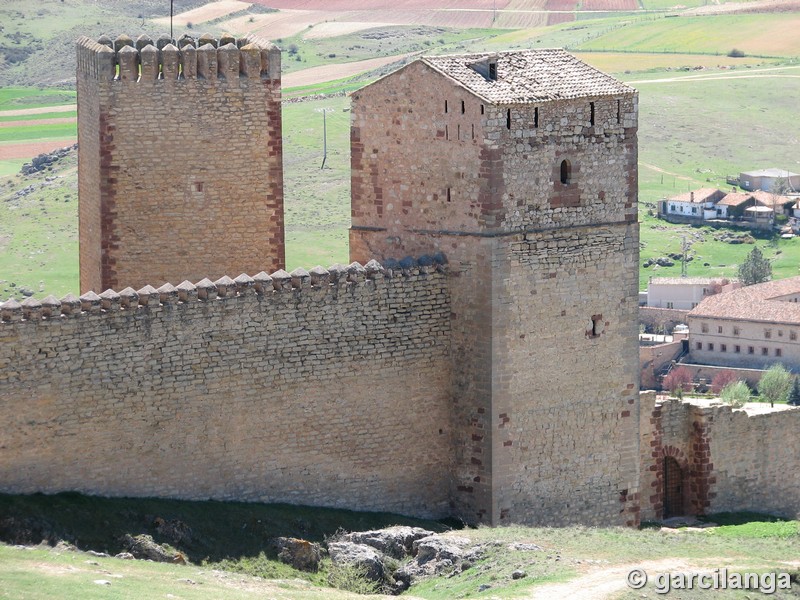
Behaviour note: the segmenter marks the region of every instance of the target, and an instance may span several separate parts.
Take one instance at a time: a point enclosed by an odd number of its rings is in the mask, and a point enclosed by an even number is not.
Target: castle
[[[121,38],[78,42],[81,295],[0,304],[0,406],[7,429],[0,443],[0,491],[19,492],[77,490],[95,494],[284,502],[398,512],[429,517],[457,516],[471,523],[630,525],[665,515],[751,508],[792,515],[800,512],[800,480],[786,474],[797,463],[800,410],[757,419],[726,407],[660,402],[638,390],[637,93],[559,49],[421,58],[352,94],[352,220],[349,265],[284,272],[280,119],[280,53],[258,38],[153,40]],[[755,448],[745,457],[730,449],[744,439]]]

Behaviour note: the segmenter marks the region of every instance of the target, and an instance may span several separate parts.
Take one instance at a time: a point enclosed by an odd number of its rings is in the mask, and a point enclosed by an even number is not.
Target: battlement
[[[77,41],[78,74],[102,81],[127,82],[196,80],[218,80],[259,79],[280,82],[280,49],[270,42],[253,35],[238,38],[225,34],[218,39],[204,33],[197,40],[185,34],[177,42],[162,34],[155,42],[146,35],[139,36],[135,41],[127,35],[120,35],[114,40],[107,36],[102,36],[96,41],[84,36]]]
[[[225,275],[213,282],[206,278],[196,283],[184,281],[176,286],[168,283],[156,288],[148,284],[137,291],[129,287],[118,292],[110,289],[99,294],[90,291],[78,297],[69,294],[60,299],[51,295],[41,301],[31,298],[19,302],[12,298],[0,303],[0,323],[48,320],[136,310],[163,305],[187,304],[231,299],[252,295],[267,297],[282,293],[315,289],[319,290],[358,285],[374,285],[375,280],[416,277],[443,271],[446,260],[442,254],[433,257],[425,256],[416,259],[408,257],[400,261],[387,260],[382,264],[373,259],[364,265],[354,262],[347,266],[336,264],[326,269],[318,265],[309,271],[299,267],[290,273],[282,269],[269,274],[263,271],[251,277],[244,273],[233,279]]]

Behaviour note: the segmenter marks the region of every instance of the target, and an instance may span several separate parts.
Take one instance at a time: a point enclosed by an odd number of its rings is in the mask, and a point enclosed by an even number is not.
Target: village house
[[[720,292],[736,289],[742,285],[738,282],[724,278],[688,277],[651,277],[648,282],[647,299],[646,306],[650,307],[683,310],[690,310],[696,307],[706,297]]]
[[[767,368],[773,364],[779,363],[796,372],[800,369],[800,276],[743,287],[723,293],[705,297],[695,308],[688,313],[690,362],[711,365],[758,369]]]
[[[780,192],[793,191],[800,192],[800,175],[784,169],[770,168],[767,169],[757,170],[740,173],[738,183],[741,188],[750,191],[762,190],[766,192],[771,192],[776,183],[783,188],[783,180],[788,189],[779,189],[773,191]]]
[[[785,215],[797,216],[791,212],[796,204],[796,198],[759,190],[747,192],[734,192],[726,193],[718,189],[704,188],[661,200],[658,205],[658,215],[668,220],[676,220],[682,222],[720,220],[736,221],[755,228],[764,229],[772,228],[777,215]]]

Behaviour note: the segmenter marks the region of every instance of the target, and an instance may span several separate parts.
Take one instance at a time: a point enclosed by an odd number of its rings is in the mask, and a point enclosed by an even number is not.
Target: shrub
[[[800,406],[800,377],[795,377],[792,388],[789,393],[788,400],[787,399],[788,404],[796,406]]]
[[[717,373],[713,378],[711,384],[711,392],[716,395],[719,395],[724,388],[729,384],[737,381],[737,377],[734,371],[730,370],[724,370]]]
[[[674,394],[691,391],[692,389],[692,376],[689,370],[685,367],[677,367],[669,372],[662,380],[662,388]]]
[[[744,52],[745,51],[740,50],[736,48],[734,48],[726,55],[729,57],[741,58],[746,56]]]
[[[722,401],[736,408],[740,407],[750,400],[750,389],[744,381],[739,380],[728,384],[721,392],[720,397]]]
[[[332,564],[328,577],[328,582],[331,587],[357,594],[367,595],[380,593],[381,589],[380,583],[367,578],[368,569],[366,567],[354,565],[340,565]]]
[[[765,401],[769,401],[772,407],[777,402],[783,402],[787,400],[793,382],[791,374],[780,364],[775,364],[762,375],[758,385],[758,393]]]

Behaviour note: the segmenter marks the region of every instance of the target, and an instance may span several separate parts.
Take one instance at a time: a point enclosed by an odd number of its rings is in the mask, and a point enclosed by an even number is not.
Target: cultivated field
[[[220,19],[232,13],[240,12],[249,9],[252,5],[252,3],[235,0],[219,0],[197,8],[173,15],[173,25],[182,27],[186,27],[189,24],[201,24],[210,21]],[[164,27],[169,27],[170,23],[170,18],[168,16],[152,20],[156,23]]]

